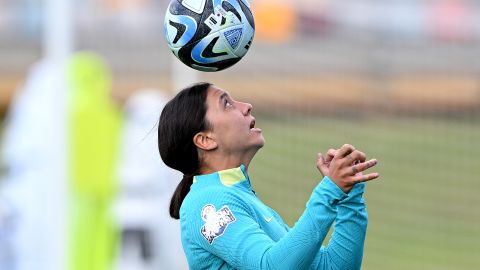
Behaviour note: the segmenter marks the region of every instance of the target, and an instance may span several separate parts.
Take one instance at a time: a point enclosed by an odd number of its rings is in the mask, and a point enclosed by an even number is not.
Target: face
[[[234,100],[227,92],[215,86],[211,86],[208,91],[207,98],[207,108],[206,118],[212,127],[211,131],[219,150],[229,153],[240,153],[252,150],[256,151],[263,146],[265,142],[262,133],[261,129],[256,127],[255,118],[251,115],[252,105]]]

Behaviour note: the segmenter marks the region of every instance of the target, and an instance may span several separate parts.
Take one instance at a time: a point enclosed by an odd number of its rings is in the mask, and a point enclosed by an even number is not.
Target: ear
[[[193,141],[196,146],[200,149],[208,151],[208,150],[212,150],[216,149],[218,145],[214,138],[213,134],[210,132],[199,132],[194,136]]]

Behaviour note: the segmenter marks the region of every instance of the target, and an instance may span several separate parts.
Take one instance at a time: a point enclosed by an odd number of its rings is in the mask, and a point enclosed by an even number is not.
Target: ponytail
[[[170,216],[175,219],[180,219],[180,208],[183,202],[183,201],[190,190],[190,188],[193,182],[194,174],[189,174],[191,175],[184,175],[182,179],[178,185],[172,196],[169,209]]]
[[[170,216],[175,219],[179,219],[180,208],[192,185],[194,176],[198,173],[200,165],[197,148],[193,141],[193,137],[199,132],[209,130],[210,126],[205,118],[207,109],[206,101],[208,88],[212,85],[209,83],[198,83],[184,89],[165,105],[160,116],[158,132],[158,144],[160,156],[166,165],[183,173],[184,175],[172,196],[169,209]]]

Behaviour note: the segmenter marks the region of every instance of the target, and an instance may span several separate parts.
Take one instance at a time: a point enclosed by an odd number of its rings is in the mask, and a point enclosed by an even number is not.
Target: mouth
[[[261,129],[256,127],[255,126],[256,122],[255,119],[253,119],[250,124],[250,131],[261,132]]]

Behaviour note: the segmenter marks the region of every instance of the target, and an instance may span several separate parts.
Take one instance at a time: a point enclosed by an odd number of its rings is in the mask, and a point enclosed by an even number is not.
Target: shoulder
[[[187,217],[193,215],[199,215],[199,211],[200,211],[209,205],[213,205],[217,210],[224,206],[238,208],[244,208],[247,204],[240,195],[230,188],[221,186],[208,186],[192,191],[190,191],[183,202],[180,210],[181,214],[183,213]]]
[[[247,216],[251,217],[253,213],[248,203],[237,193],[229,188],[213,186],[215,187],[205,187],[200,190],[196,190],[188,194],[184,201],[180,210],[180,221],[182,229],[182,235],[190,241],[203,244],[212,243],[217,237],[221,236],[228,227],[239,219]]]

